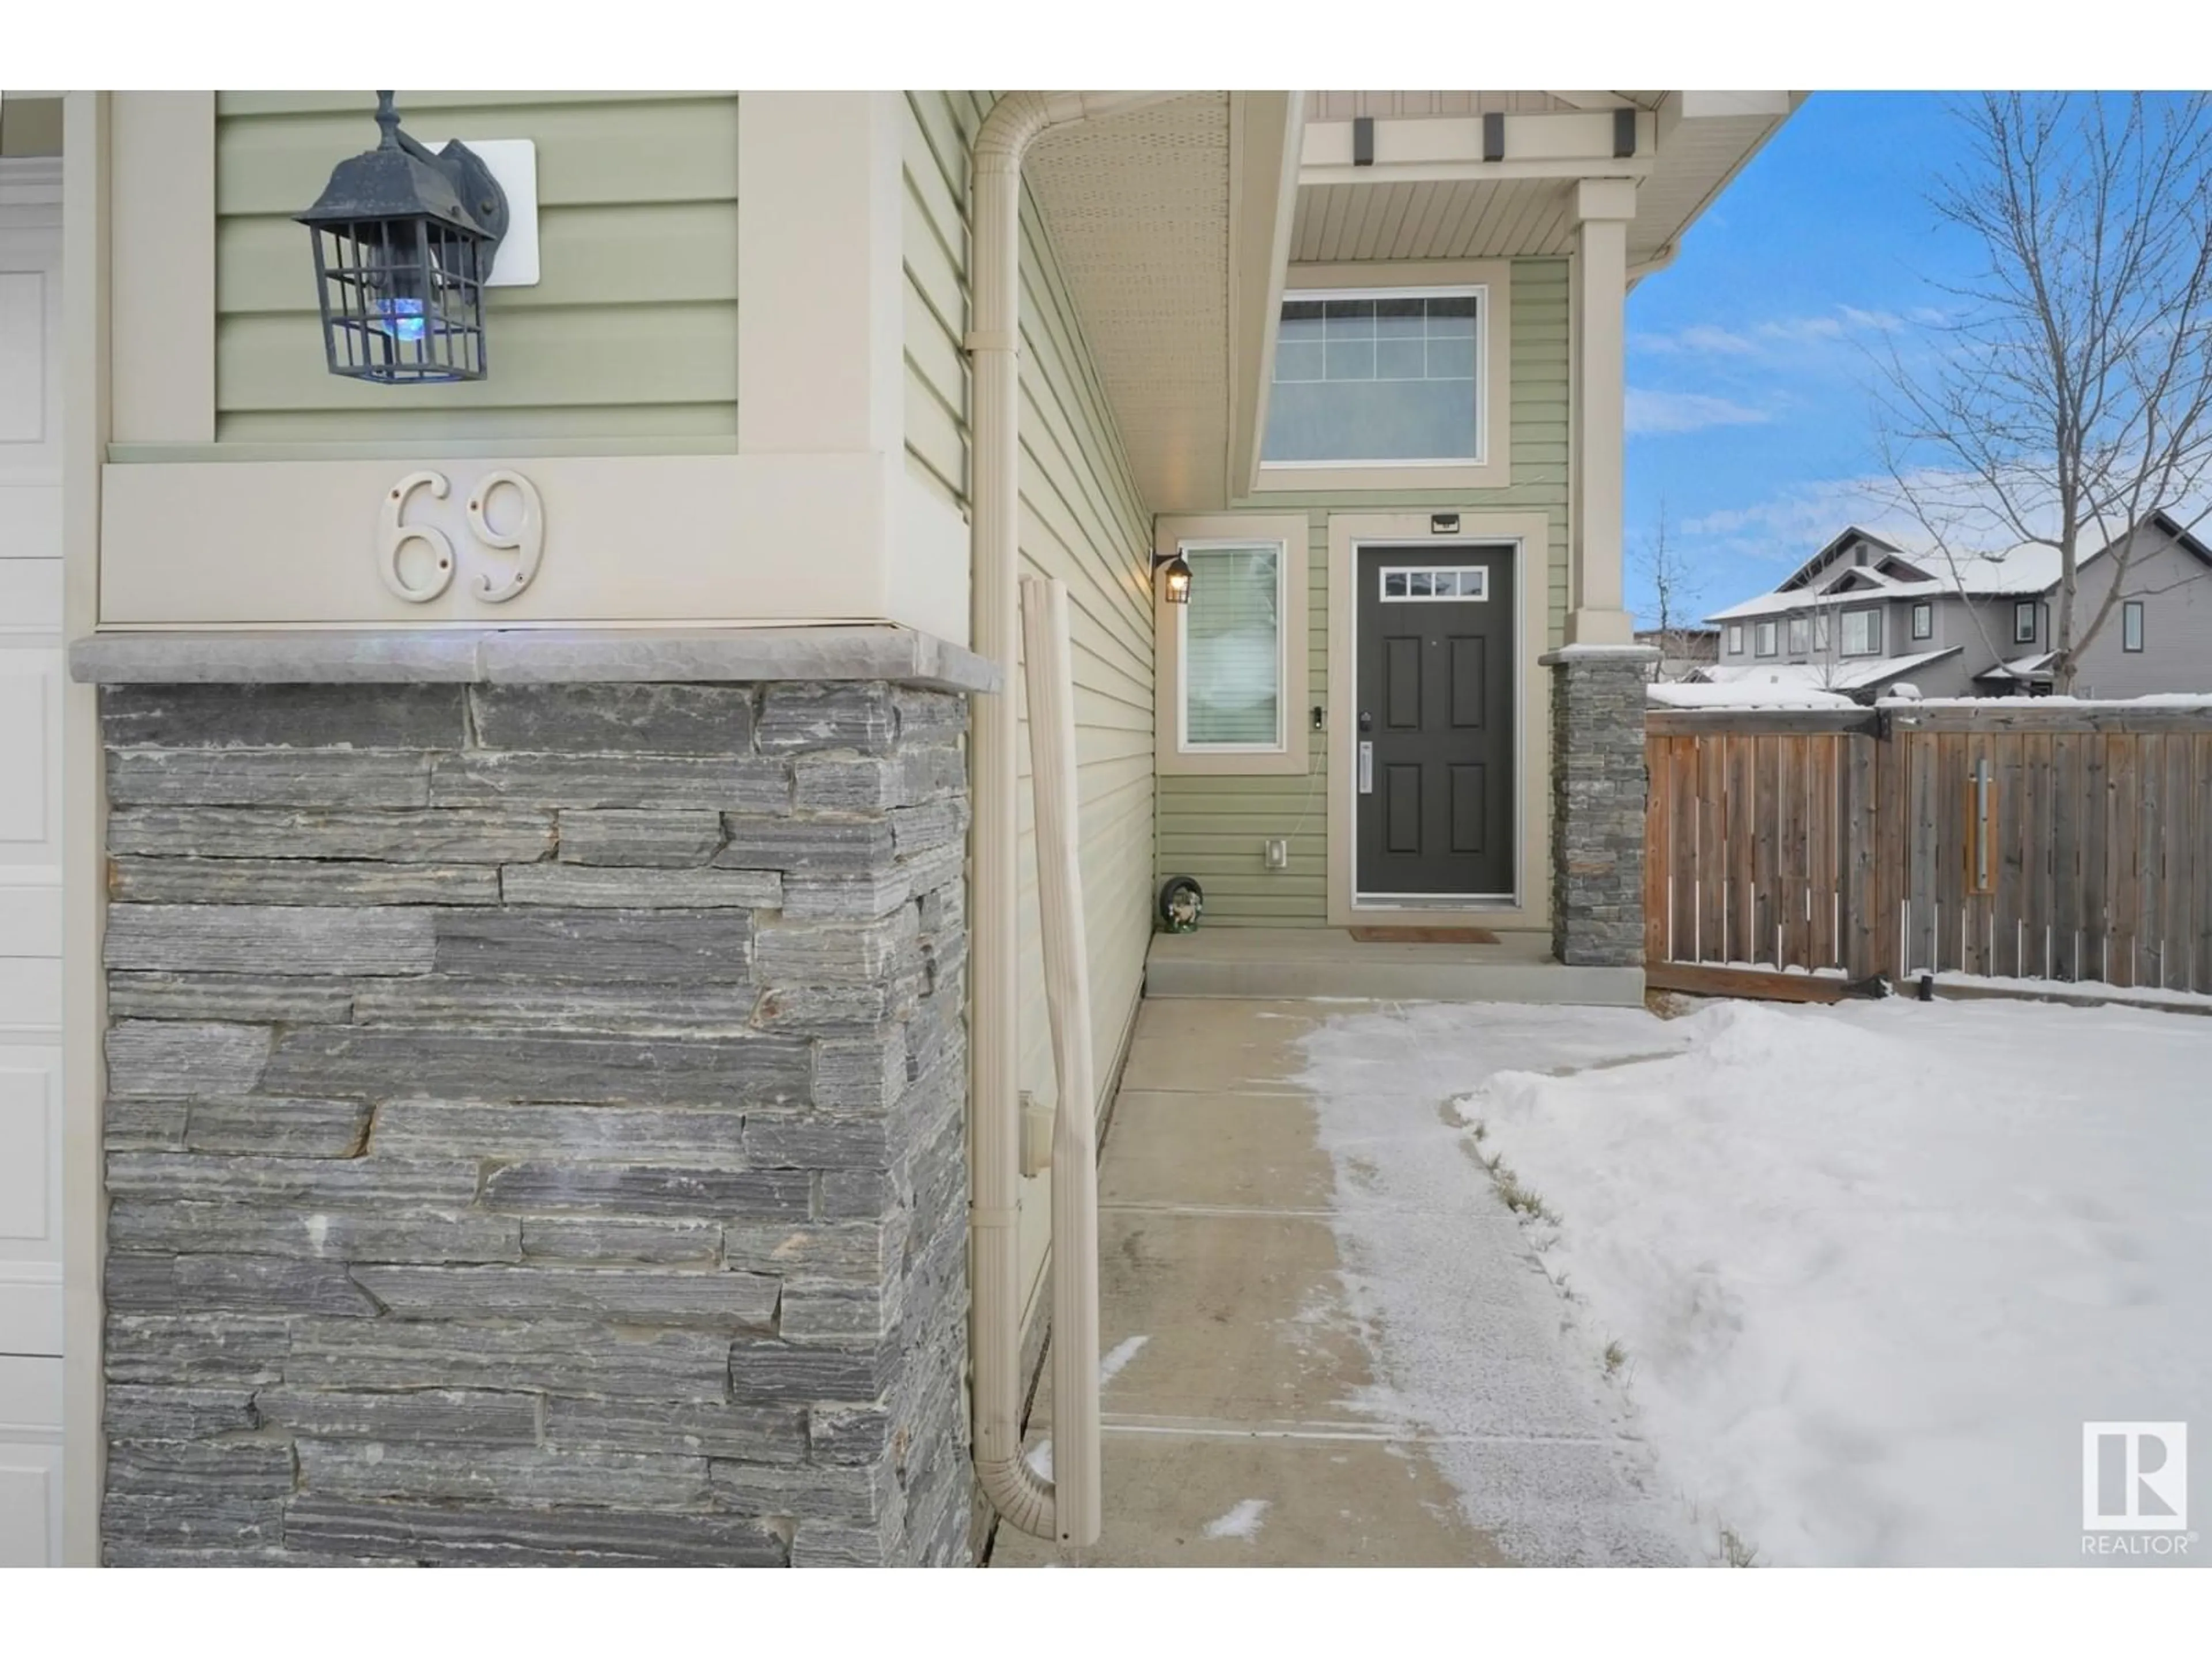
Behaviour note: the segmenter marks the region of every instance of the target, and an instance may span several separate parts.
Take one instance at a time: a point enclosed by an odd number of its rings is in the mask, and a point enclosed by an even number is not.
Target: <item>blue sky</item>
[[[1939,226],[1926,199],[1940,171],[1964,158],[1967,143],[1946,98],[1934,94],[1828,94],[1810,98],[1687,234],[1674,264],[1643,280],[1627,301],[1629,435],[1625,514],[1630,606],[1649,617],[1650,588],[1637,565],[1665,507],[1669,539],[1693,561],[1699,586],[1692,606],[1699,615],[1769,588],[1847,523],[1885,518],[1864,490],[1880,470],[1869,393],[1879,374],[1866,349],[1927,316],[1945,298],[1929,282],[1972,275],[1973,249]]]

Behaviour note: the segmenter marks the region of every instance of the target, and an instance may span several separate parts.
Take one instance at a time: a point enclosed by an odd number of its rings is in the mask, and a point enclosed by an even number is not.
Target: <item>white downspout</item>
[[[1047,129],[1161,101],[1176,94],[1012,92],[999,100],[981,125],[972,149],[972,323],[967,343],[973,366],[971,533],[974,649],[1001,669],[1001,690],[975,698],[972,727],[974,834],[971,1054],[971,1223],[975,1471],[985,1492],[1005,1519],[1038,1538],[1055,1538],[1054,1486],[1021,1460],[1018,1418],[1021,1295],[1017,1206],[1019,1185],[1017,684],[1018,472],[1019,219],[1022,161],[1029,144]]]

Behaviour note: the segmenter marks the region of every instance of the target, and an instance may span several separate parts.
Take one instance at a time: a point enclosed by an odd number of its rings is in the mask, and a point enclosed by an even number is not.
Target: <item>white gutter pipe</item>
[[[1055,1486],[1021,1460],[1018,1417],[1021,1297],[1018,1206],[1019,1172],[1017,677],[1015,667],[1018,565],[1018,370],[1021,163],[1030,143],[1049,128],[1143,106],[1177,94],[1012,92],[998,100],[978,131],[972,155],[972,325],[967,341],[973,367],[974,410],[971,439],[973,648],[1001,668],[1001,690],[975,699],[972,728],[974,830],[971,1051],[971,1246],[975,1468],[980,1484],[1003,1517],[1032,1535],[1087,1543],[1097,1528],[1095,1483],[1085,1528],[1060,1525]],[[1062,1274],[1096,1271],[1095,1182],[1088,1194],[1093,1243],[1085,1260],[1062,1234],[1060,1158],[1054,1158],[1054,1310]],[[1077,1345],[1062,1328],[1054,1332],[1055,1389],[1061,1388],[1060,1359]],[[1060,1121],[1073,1126],[1072,1103],[1061,1097]],[[1062,1423],[1070,1407],[1064,1395],[1054,1411]]]

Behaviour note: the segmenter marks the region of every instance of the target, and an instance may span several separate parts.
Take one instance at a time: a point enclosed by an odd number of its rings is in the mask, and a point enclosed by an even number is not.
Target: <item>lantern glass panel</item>
[[[384,383],[441,382],[483,378],[487,369],[483,313],[484,239],[472,229],[418,216],[340,222],[316,226],[314,243],[329,368],[337,374]]]

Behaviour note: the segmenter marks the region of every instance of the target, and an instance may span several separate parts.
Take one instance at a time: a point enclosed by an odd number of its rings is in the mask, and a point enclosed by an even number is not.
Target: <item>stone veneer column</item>
[[[77,671],[102,680],[109,803],[106,1559],[113,1565],[222,1561],[745,1565],[968,1564],[969,1482],[965,1408],[964,696],[890,680],[501,684],[470,657],[467,684],[129,684],[128,646],[98,640]],[[977,682],[988,665],[936,647]]]
[[[1657,655],[1650,647],[1580,645],[1552,653],[1540,660],[1552,670],[1552,902],[1554,955],[1567,965],[1642,966],[1644,957],[1643,900],[1646,793],[1644,721],[1648,665]]]

